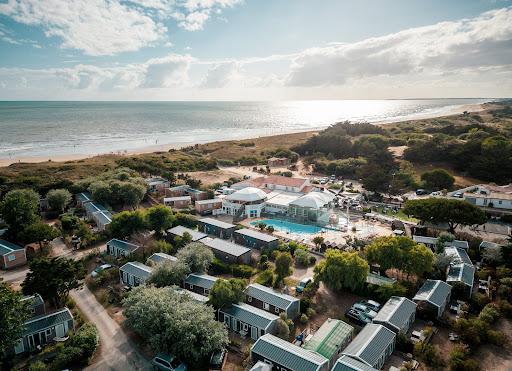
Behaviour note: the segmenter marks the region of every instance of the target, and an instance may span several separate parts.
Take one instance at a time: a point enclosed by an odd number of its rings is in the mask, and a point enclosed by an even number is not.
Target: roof
[[[183,185],[174,186],[174,187],[167,188],[168,191],[176,191],[190,188],[190,186],[185,184],[181,184]]]
[[[272,365],[265,363],[261,361],[259,361],[249,370],[252,371],[272,371]]]
[[[459,263],[464,263],[472,266],[473,265],[465,249],[453,246],[449,246],[445,248],[445,254],[449,256],[454,258],[456,264]]]
[[[296,187],[300,187],[309,181],[307,180],[309,179],[288,177],[276,175],[271,175],[264,180],[264,183],[285,186]]]
[[[43,304],[44,306],[44,301],[40,295],[36,293],[36,294],[25,296],[19,300],[21,301],[30,300],[29,306],[32,307]]]
[[[244,303],[240,303],[236,304],[233,304],[230,309],[221,309],[221,311],[232,316],[245,323],[258,327],[262,329],[267,329],[270,324],[279,319],[279,317],[271,313],[265,311]]]
[[[299,299],[286,294],[280,292],[268,287],[255,283],[248,285],[245,291],[245,294],[282,309],[286,309],[294,303],[298,303]]]
[[[112,220],[113,215],[110,212],[106,211],[108,212],[99,212],[93,213],[93,218],[96,218],[100,220],[103,224],[109,224]]]
[[[205,296],[199,294],[195,292],[190,291],[185,289],[179,288],[178,288],[173,291],[175,292],[182,295],[187,295],[189,296],[197,302],[200,303],[205,303],[209,301],[209,298]]]
[[[342,321],[334,319],[328,319],[315,333],[313,337],[305,344],[304,349],[314,351],[330,360],[333,356],[346,341],[347,338],[352,336],[354,329],[352,326]]]
[[[379,286],[385,284],[395,284],[397,280],[383,276],[377,275],[378,274],[369,273],[366,279],[366,283],[370,284],[379,285]]]
[[[377,371],[374,368],[356,359],[346,355],[342,355],[338,360],[334,366],[331,371]]]
[[[167,180],[159,179],[158,180],[150,181],[148,182],[149,186],[152,186],[160,184],[168,183],[168,181]]]
[[[267,205],[271,205],[288,206],[290,202],[295,201],[303,195],[301,193],[279,190],[275,190],[263,189],[269,191],[266,202]]]
[[[490,194],[477,194],[477,193],[469,195],[469,194],[465,195],[466,198],[478,198],[504,200],[512,200],[512,193],[498,192],[491,191]]]
[[[49,328],[65,322],[73,320],[73,317],[68,308],[65,307],[46,314],[40,315],[32,318],[26,321],[23,326],[26,330],[21,334],[24,336]]]
[[[451,264],[448,272],[446,282],[463,282],[467,285],[471,287],[473,286],[475,269],[472,265],[464,264]]]
[[[366,325],[356,337],[343,352],[342,354],[350,355],[357,358],[371,366],[373,366],[378,360],[383,352],[387,349],[388,345],[395,340],[395,333],[384,326],[370,323]]]
[[[197,241],[208,236],[209,235],[181,226],[177,226],[167,230],[168,235],[170,232],[170,234],[177,235],[183,237],[184,232],[188,232],[191,236],[193,241]]]
[[[100,204],[96,202],[91,202],[86,204],[85,203],[84,208],[87,210],[92,213],[100,212],[109,213],[109,212],[105,207]]]
[[[495,246],[500,247],[501,245],[497,243],[488,241],[482,241],[479,246],[479,249],[483,249],[482,248],[486,249],[486,248]]]
[[[195,201],[196,204],[201,205],[211,203],[218,202],[222,202],[222,199],[218,198],[214,199],[198,200]]]
[[[304,193],[308,193],[312,191],[315,187],[310,185],[311,186],[306,186],[302,188],[301,192]]]
[[[497,186],[489,185],[482,185],[482,187],[488,190],[496,192],[512,193],[512,184],[508,184],[510,185]]]
[[[88,192],[84,192],[75,195],[76,199],[83,203],[84,202],[93,201],[91,194]]]
[[[185,281],[185,283],[205,288],[210,289],[219,278],[217,277],[212,276],[204,274],[197,273],[193,273],[189,275]]]
[[[0,255],[3,255],[11,253],[15,251],[22,250],[24,250],[24,248],[16,245],[4,240],[0,239]]]
[[[454,240],[454,241],[449,242],[445,242],[445,247],[454,246],[468,250],[469,249],[469,245],[467,241]]]
[[[152,271],[152,268],[141,263],[136,261],[132,262],[129,262],[124,265],[119,269],[140,279],[143,279],[148,278]]]
[[[384,305],[380,310],[373,320],[375,322],[385,322],[389,324],[398,330],[401,330],[410,317],[416,310],[417,305],[412,301],[404,297],[392,296]]]
[[[163,253],[155,253],[148,258],[148,259],[154,262],[155,263],[159,263],[165,261],[167,261],[174,262],[178,260],[176,257]]]
[[[191,201],[191,197],[189,196],[180,196],[178,197],[168,197],[164,198],[164,203],[170,202],[183,201]]]
[[[202,194],[207,192],[200,190],[198,190],[193,188],[189,188],[186,190],[189,194],[191,193],[198,194]]]
[[[261,186],[264,182],[265,181],[265,177],[258,177],[256,178],[251,178],[243,180],[237,183],[235,183],[230,187],[235,188],[239,188],[243,186],[248,186],[246,187],[252,186],[257,188]]]
[[[414,297],[413,300],[416,301],[416,300],[427,301],[433,304],[439,308],[443,302],[448,295],[451,291],[451,286],[443,281],[437,280],[427,280]]]
[[[262,241],[269,242],[275,241],[279,239],[277,237],[273,236],[246,228],[242,228],[244,229],[235,230],[234,233],[237,234],[254,238]]]
[[[328,361],[325,357],[302,348],[270,334],[265,334],[258,339],[251,349],[251,351],[261,355],[266,359],[279,364],[288,369],[296,371],[310,371],[317,370],[322,366],[326,365]]]
[[[250,251],[250,249],[234,243],[221,239],[214,238],[209,241],[205,241],[204,244],[209,247],[218,251],[234,256],[238,257],[243,255]]]
[[[211,218],[204,218],[197,221],[208,224],[225,229],[234,228],[236,228],[236,225],[235,225]]]
[[[414,235],[413,238],[414,241],[420,244],[435,244],[437,240],[437,238],[422,236],[418,236]]]
[[[252,187],[247,187],[240,190],[230,194],[224,199],[234,201],[242,201],[249,202],[262,200],[266,198],[267,194],[262,190],[258,188]]]
[[[131,243],[127,241],[117,239],[113,239],[108,242],[107,241],[107,246],[113,246],[122,249],[131,253],[132,253],[137,250],[140,246]]]
[[[293,206],[297,206],[307,208],[317,209],[323,207],[330,202],[334,200],[335,195],[329,192],[311,192],[300,197],[296,200],[289,203],[289,205]]]

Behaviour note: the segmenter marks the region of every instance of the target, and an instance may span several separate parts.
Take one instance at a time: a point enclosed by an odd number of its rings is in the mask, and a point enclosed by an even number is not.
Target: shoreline
[[[207,141],[177,142],[172,142],[159,145],[157,144],[143,147],[124,150],[119,150],[103,153],[93,154],[79,153],[56,155],[28,156],[23,156],[11,158],[0,158],[0,167],[5,167],[17,163],[25,163],[62,162],[84,160],[90,158],[111,155],[127,156],[150,153],[167,152],[172,149],[177,150],[184,147],[209,143],[222,142],[226,140],[209,140]],[[414,118],[400,119],[389,122],[375,123],[375,125],[390,125],[401,122],[428,119],[448,117],[461,114],[465,111],[474,113],[485,111],[484,103],[479,104],[465,105],[451,108],[449,114],[441,113],[429,115],[430,114],[421,115]],[[273,133],[266,135],[255,136],[250,134],[247,137],[243,135],[234,140],[247,140],[265,137],[271,137],[279,135],[300,133],[313,132],[317,132],[320,130],[307,130],[303,131],[284,131],[280,133]],[[227,140],[232,141],[233,139]]]

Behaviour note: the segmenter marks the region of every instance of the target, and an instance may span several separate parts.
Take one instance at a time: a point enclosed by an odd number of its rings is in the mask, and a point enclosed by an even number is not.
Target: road
[[[95,323],[100,333],[101,345],[101,354],[87,370],[117,370],[121,371],[130,370],[148,370],[152,368],[150,363],[142,356],[134,345],[132,345],[128,338],[118,324],[113,320],[86,286],[82,289],[71,292],[70,296],[75,300],[81,311],[87,318],[89,322]]]

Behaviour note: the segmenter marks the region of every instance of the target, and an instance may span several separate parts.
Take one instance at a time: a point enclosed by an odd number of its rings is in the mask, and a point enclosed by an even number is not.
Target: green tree
[[[260,222],[256,224],[258,228],[262,231],[264,230],[267,225],[267,224],[263,222]]]
[[[318,250],[318,246],[322,244],[324,241],[324,237],[320,236],[315,236],[317,237],[314,237],[312,241],[315,245]]]
[[[379,286],[375,291],[378,295],[380,300],[384,302],[388,300],[393,296],[405,296],[407,292],[406,288],[399,284],[382,284],[384,285],[379,285]]]
[[[302,265],[307,265],[307,264],[309,257],[309,252],[306,248],[306,250],[298,248],[298,249],[295,250],[294,255],[295,260],[297,264]]]
[[[362,166],[358,173],[359,176],[362,180],[363,185],[366,190],[380,194],[389,192],[390,185],[390,181],[394,179],[392,174],[399,170],[400,164],[395,159],[392,153],[386,148],[382,148],[373,152],[368,158],[367,163]]]
[[[410,200],[405,203],[403,211],[406,214],[417,218],[424,222],[430,221],[434,223],[447,223],[451,233],[454,233],[455,229],[460,225],[466,226],[468,225],[483,224],[487,222],[487,217],[484,211],[477,206],[465,201],[461,200],[438,198],[428,198],[430,199]]]
[[[496,266],[502,263],[502,247],[498,245],[494,245],[485,249],[482,253],[484,260],[488,263],[493,266]]]
[[[274,271],[277,276],[276,281],[280,281],[294,273],[291,268],[294,263],[294,260],[289,252],[279,252],[275,260],[275,269]]]
[[[92,198],[101,204],[110,204],[114,198],[114,194],[112,190],[111,186],[108,182],[104,181],[96,181],[91,183],[87,190],[91,193]]]
[[[146,212],[146,217],[149,229],[154,231],[158,233],[161,233],[172,227],[172,226],[176,219],[172,211],[167,207],[162,205],[158,205],[148,209]]]
[[[100,336],[97,327],[94,323],[86,323],[77,331],[73,338],[73,346],[78,347],[84,350],[84,354],[87,358],[91,357],[94,352],[100,341]]]
[[[399,239],[389,236],[387,237],[380,237],[371,244],[365,247],[365,252],[367,260],[372,264],[378,264],[383,271],[393,268],[399,269],[402,267],[403,255],[399,243]],[[411,247],[416,242],[412,242]]]
[[[30,271],[27,274],[25,279],[21,285],[24,295],[39,293],[45,299],[53,301],[56,307],[60,308],[71,290],[80,289],[84,284],[80,281],[85,278],[87,272],[83,264],[82,260],[76,260],[56,257],[52,258],[41,258],[37,258],[28,263]]]
[[[232,304],[236,303],[243,302],[245,297],[244,293],[243,293],[247,284],[247,281],[243,279],[238,279],[232,278],[227,281],[222,279],[218,279],[214,284],[210,290],[209,303],[216,309],[231,308]]]
[[[80,226],[80,221],[78,217],[76,216],[62,215],[60,218],[62,229],[64,231],[70,233],[75,230],[77,230]]]
[[[274,231],[275,230],[273,226],[272,225],[268,225],[266,228],[266,231],[270,234],[272,234]]]
[[[359,257],[357,253],[342,252],[338,250],[328,249],[325,254],[326,259],[321,261],[314,267],[315,277],[315,282],[320,281],[324,282],[328,287],[334,290],[340,290],[344,287],[354,290],[361,286],[366,279],[369,273],[369,265],[365,260]]]
[[[15,189],[17,190],[12,190],[6,193],[4,199],[6,200],[17,196],[21,196],[21,197],[34,202],[36,205],[39,204],[40,198],[41,200],[40,194],[35,191],[32,189]]]
[[[18,235],[27,227],[40,221],[40,217],[36,215],[37,209],[36,203],[19,195],[17,195],[5,200],[0,204],[0,213],[8,226],[8,230],[5,234],[5,238],[17,241],[18,239]]]
[[[414,274],[420,277],[426,273],[431,271],[434,260],[434,254],[424,244],[413,246],[411,250],[407,252],[405,256],[403,270],[409,274]]]
[[[81,238],[83,242],[85,240],[90,240],[92,237],[92,232],[88,225],[82,221],[79,226],[75,233],[76,236]]]
[[[455,181],[454,177],[444,169],[435,169],[433,170],[424,172],[421,176],[421,180],[426,182],[426,187],[432,190],[451,189]]]
[[[114,216],[109,226],[109,229],[113,237],[121,239],[124,239],[141,232],[144,232],[148,230],[148,225],[147,225],[144,213],[140,210],[136,210],[132,212],[125,211],[121,213]]]
[[[25,244],[37,242],[42,250],[42,241],[51,241],[60,236],[60,232],[56,229],[48,224],[42,223],[35,223],[25,228],[23,232],[20,233],[20,238]]]
[[[438,254],[434,254],[434,260],[432,266],[436,273],[437,278],[444,280],[446,279],[446,273],[449,266],[453,259],[452,257],[448,255],[443,252],[443,253]]]
[[[452,234],[445,231],[441,232],[436,241],[435,246],[435,253],[440,254],[444,253],[445,247],[445,242],[452,242],[455,240],[455,236]]]
[[[165,288],[145,287],[136,287],[123,302],[125,308],[126,324],[132,328],[138,334],[149,340],[157,352],[172,353],[185,362],[195,364],[202,363],[204,358],[208,356],[215,350],[224,348],[228,342],[227,332],[223,323],[216,321],[213,307],[197,303],[191,298],[186,295],[181,295],[171,290]]]
[[[62,212],[67,205],[68,205],[72,198],[71,193],[66,189],[55,189],[49,191],[46,196],[46,198],[50,206],[54,209]]]
[[[146,194],[147,190],[146,187],[140,184],[136,184],[127,182],[121,184],[118,192],[118,196],[123,204],[134,208],[139,205],[142,200]]]
[[[195,243],[190,243],[181,248],[176,255],[177,258],[182,261],[189,266],[191,271],[195,273],[202,273],[207,271],[214,259],[214,255],[212,251],[207,247],[203,244],[198,242],[193,242]]]
[[[179,260],[174,262],[165,261],[156,265],[151,274],[149,278],[149,282],[157,287],[163,287],[175,285],[180,286],[191,272],[190,268],[184,261]]]
[[[0,278],[0,308],[3,308],[0,312],[0,355],[11,352],[16,344],[14,343],[22,336],[20,336],[24,329],[23,324],[29,316],[28,313],[28,302],[19,300],[22,298],[21,293],[15,291],[6,283],[2,282],[3,278]]]

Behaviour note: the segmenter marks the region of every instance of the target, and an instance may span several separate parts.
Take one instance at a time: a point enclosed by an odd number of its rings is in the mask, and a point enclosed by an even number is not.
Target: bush
[[[508,341],[508,339],[507,335],[503,332],[491,330],[490,329],[487,333],[488,342],[496,345],[501,346],[505,345]]]
[[[307,315],[306,314],[302,314],[300,318],[300,322],[303,324],[307,323],[308,319]]]
[[[231,268],[230,265],[216,258],[212,261],[211,267],[210,267],[215,273],[220,274],[227,274],[231,272]]]
[[[478,316],[479,319],[489,324],[490,324],[494,323],[497,318],[499,317],[499,313],[495,306],[492,304],[487,304],[482,310]]]
[[[503,213],[501,217],[501,221],[505,222],[506,223],[512,223],[512,213],[510,212],[505,212],[507,213]]]
[[[316,314],[315,310],[314,309],[310,307],[310,308],[307,309],[306,314],[309,318],[310,317]]]
[[[245,278],[250,278],[253,274],[253,270],[250,266],[244,265],[236,265],[236,264],[232,266],[233,275],[236,277]]]
[[[73,343],[74,346],[83,349],[85,358],[89,358],[91,357],[100,341],[99,331],[94,323],[87,323],[80,328],[77,332],[74,338]]]
[[[55,345],[55,349],[56,353],[61,353],[65,348],[65,344],[63,343],[58,343]]]
[[[73,366],[77,366],[82,364],[83,358],[83,349],[76,347],[68,347],[62,351],[52,363],[51,366],[51,370],[59,371],[61,370],[73,368]]]
[[[275,250],[271,252],[269,256],[269,258],[272,262],[273,261],[276,259],[277,255],[280,252],[277,250]]]
[[[500,308],[501,310],[507,318],[512,318],[512,304],[505,300],[501,300],[500,303]]]
[[[311,266],[315,265],[316,263],[316,258],[314,256],[310,256],[308,264]]]
[[[473,301],[475,305],[478,309],[482,308],[490,302],[490,300],[487,296],[480,293],[478,293],[473,296]]]
[[[310,299],[306,297],[304,297],[300,299],[300,309],[301,313],[307,313],[307,310],[310,308],[311,304]]]
[[[29,371],[42,371],[47,370],[47,368],[45,364],[41,361],[37,361],[31,365],[29,367]]]
[[[274,276],[273,272],[269,269],[263,271],[259,276],[254,282],[265,286],[271,286],[274,278]]]
[[[59,211],[50,211],[46,212],[46,218],[49,219],[57,219],[61,214],[61,212]]]
[[[430,365],[433,364],[436,357],[436,351],[435,347],[431,344],[428,344],[425,349],[424,354],[426,363]]]
[[[76,306],[76,302],[70,297],[68,297],[66,301],[66,306],[71,310],[75,308]]]

